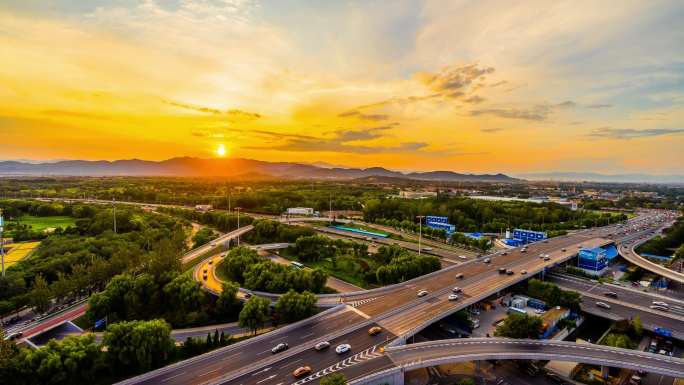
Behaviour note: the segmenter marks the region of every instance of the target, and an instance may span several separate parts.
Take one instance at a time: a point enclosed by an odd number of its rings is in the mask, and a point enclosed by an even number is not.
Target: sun
[[[216,153],[219,157],[223,157],[226,156],[227,152],[227,151],[226,147],[222,144],[221,144],[217,147],[216,152]]]

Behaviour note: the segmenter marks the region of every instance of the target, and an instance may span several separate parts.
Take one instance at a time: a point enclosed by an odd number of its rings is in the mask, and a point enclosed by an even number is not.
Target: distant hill
[[[129,160],[105,161],[93,161],[73,160],[44,163],[9,161],[0,161],[0,175],[7,176],[162,176],[197,177],[245,177],[257,175],[261,177],[272,177],[298,179],[356,179],[368,177],[381,177],[431,181],[471,181],[494,182],[519,182],[520,180],[501,174],[488,175],[462,174],[449,171],[439,171],[404,173],[379,167],[365,168],[321,167],[316,165],[284,162],[269,162],[246,159],[206,159],[183,157],[163,161]]]
[[[535,180],[575,181],[611,182],[624,183],[641,183],[680,184],[684,183],[684,175],[656,175],[636,173],[626,174],[608,174],[592,173],[570,172],[548,172],[544,173],[529,173],[517,175],[521,178]]]

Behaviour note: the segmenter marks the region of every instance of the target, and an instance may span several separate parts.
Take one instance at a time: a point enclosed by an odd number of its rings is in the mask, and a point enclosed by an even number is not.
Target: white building
[[[314,210],[313,208],[303,207],[295,207],[293,208],[288,208],[287,210],[287,214],[290,215],[298,215],[313,216],[314,214]]]

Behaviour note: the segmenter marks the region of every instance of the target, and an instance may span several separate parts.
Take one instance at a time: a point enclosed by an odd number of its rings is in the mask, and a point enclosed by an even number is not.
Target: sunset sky
[[[550,171],[683,173],[684,153],[684,1],[401,1],[97,0],[1,0],[0,5],[0,159],[166,159],[179,156],[216,157],[221,147],[227,156],[274,161],[322,162],[349,167],[380,166],[400,170],[450,170],[466,172],[519,172]]]

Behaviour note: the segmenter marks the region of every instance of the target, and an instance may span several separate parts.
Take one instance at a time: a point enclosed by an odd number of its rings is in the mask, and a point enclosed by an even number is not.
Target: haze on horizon
[[[680,174],[684,156],[684,3],[680,1],[553,1],[395,1],[391,3],[381,1],[107,0],[4,0],[0,7],[0,159],[166,159],[179,156],[210,157],[219,155],[272,161],[321,162],[356,167],[380,166],[393,169],[499,172],[576,171],[611,173]]]

